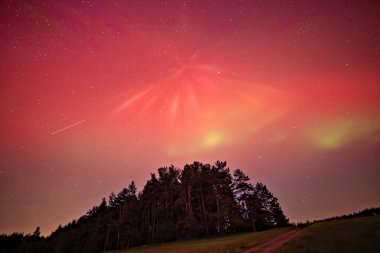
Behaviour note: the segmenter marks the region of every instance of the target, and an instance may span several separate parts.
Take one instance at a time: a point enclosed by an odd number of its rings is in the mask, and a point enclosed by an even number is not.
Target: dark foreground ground
[[[380,216],[373,216],[369,217],[355,218],[344,220],[322,222],[314,224],[308,228],[299,236],[278,250],[277,253],[294,252],[343,252],[347,253],[354,252],[358,252],[362,253],[367,252],[380,252]]]
[[[165,252],[188,253],[234,253],[242,252],[246,253],[251,252],[274,252],[278,253],[291,252],[357,252],[380,252],[380,216],[370,216],[372,217],[354,218],[344,220],[320,222],[316,223],[305,229],[292,229],[288,228],[278,229],[255,233],[241,234],[217,238],[187,241],[140,247],[124,251],[118,251],[118,253],[161,253]]]
[[[254,233],[246,233],[215,238],[208,239],[194,240],[162,244],[158,245],[152,245],[134,248],[122,251],[110,251],[109,253],[157,253],[165,253],[169,252],[182,253],[227,253],[240,252],[252,248],[265,242],[290,230],[289,228],[283,228],[279,229],[275,229]]]

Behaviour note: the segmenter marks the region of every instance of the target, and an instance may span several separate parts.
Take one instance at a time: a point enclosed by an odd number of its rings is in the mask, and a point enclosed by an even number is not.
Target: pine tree
[[[288,221],[283,212],[278,202],[277,198],[273,196],[273,194],[269,191],[265,185],[261,183],[257,183],[255,187],[252,202],[252,211],[258,225],[259,229],[267,229],[273,227],[279,226],[283,226],[287,225]]]
[[[33,233],[32,236],[35,237],[39,238],[41,233],[40,231],[40,227],[36,227],[36,229]]]
[[[249,181],[250,181],[249,176],[245,175],[243,171],[237,168],[233,173],[233,188],[235,197],[240,206],[240,210],[243,221],[244,219],[248,223],[248,227],[252,226],[253,231],[256,231],[255,222],[254,211],[253,213],[255,202],[254,204],[253,197],[254,188],[252,185]],[[244,225],[243,228],[244,230]]]
[[[234,196],[232,179],[229,168],[226,166],[226,162],[217,161],[211,169],[212,179],[211,183],[212,183],[215,195],[215,199],[217,207],[216,215],[217,223],[217,233],[224,233],[233,231],[237,229],[237,225],[240,221],[239,214],[239,208]]]

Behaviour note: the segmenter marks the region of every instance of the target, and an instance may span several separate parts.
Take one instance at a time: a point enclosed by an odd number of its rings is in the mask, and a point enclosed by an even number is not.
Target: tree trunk
[[[207,220],[205,207],[203,193],[202,189],[201,188],[201,199],[203,214],[203,220],[206,232],[206,235],[209,236],[209,233]]]
[[[119,215],[117,231],[117,236],[116,249],[119,249],[120,237],[120,233],[121,219],[123,210],[122,205],[123,207],[123,203],[124,202],[120,203],[119,210]]]
[[[188,227],[189,221],[189,213],[187,204],[187,200],[186,193],[184,195],[184,200],[186,215],[186,224]]]
[[[189,218],[192,222],[193,218],[193,213],[191,199],[191,187],[188,187],[188,202],[189,214]]]
[[[214,193],[215,191],[215,196],[217,208],[217,231],[219,234],[220,230],[220,219],[221,217],[220,212],[220,208],[219,195],[217,190],[215,188]]]
[[[255,219],[253,219],[252,222],[252,224],[254,232],[256,232],[255,221]]]
[[[117,232],[117,236],[116,249],[119,249],[119,245],[120,235],[120,229],[118,228]]]
[[[108,224],[108,227],[106,237],[104,246],[104,250],[103,250],[104,252],[107,248],[109,234],[110,228],[110,224]]]
[[[216,200],[217,210],[217,214],[219,218],[220,215],[220,206],[218,193],[219,192],[215,191]]]

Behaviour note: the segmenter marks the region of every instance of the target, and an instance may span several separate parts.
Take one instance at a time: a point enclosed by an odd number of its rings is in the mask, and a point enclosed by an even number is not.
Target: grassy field
[[[166,252],[185,253],[229,253],[240,252],[245,249],[250,248],[257,245],[262,243],[267,240],[279,234],[289,230],[289,228],[283,228],[281,229],[275,229],[267,231],[254,233],[244,233],[240,234],[209,239],[193,240],[156,245],[133,248],[129,250],[121,251],[112,251],[112,253],[120,252],[129,253],[162,253]]]
[[[370,217],[356,218],[337,221],[323,222],[314,224],[298,237],[279,249],[276,253],[295,252],[301,252],[305,253],[320,252],[380,252],[380,216],[374,216]]]
[[[308,228],[299,236],[278,250],[276,253],[295,252],[309,253],[316,252],[380,252],[380,216],[371,216],[373,217],[354,218],[345,220],[322,222],[314,224]],[[280,234],[289,230],[291,228],[284,228],[282,229],[275,229],[267,231],[255,233],[246,233],[216,238],[186,241],[139,247],[123,251],[110,251],[113,253],[161,253],[165,252],[188,253],[237,253],[260,244]]]

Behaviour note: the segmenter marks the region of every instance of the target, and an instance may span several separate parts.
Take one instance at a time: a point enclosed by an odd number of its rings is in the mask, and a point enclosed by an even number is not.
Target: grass
[[[253,233],[243,233],[235,235],[226,236],[215,238],[208,239],[192,240],[177,242],[154,245],[145,246],[133,248],[128,250],[120,251],[112,251],[112,253],[120,252],[127,253],[161,253],[165,252],[186,253],[236,253],[260,244],[269,239],[290,229],[288,228],[283,228],[279,229],[275,229],[261,232]]]
[[[298,237],[291,241],[286,245],[279,249],[276,253],[297,252],[309,253],[316,252],[363,252],[380,252],[380,216],[371,216],[373,217],[354,218],[345,220],[324,222],[317,223],[308,228]]]

